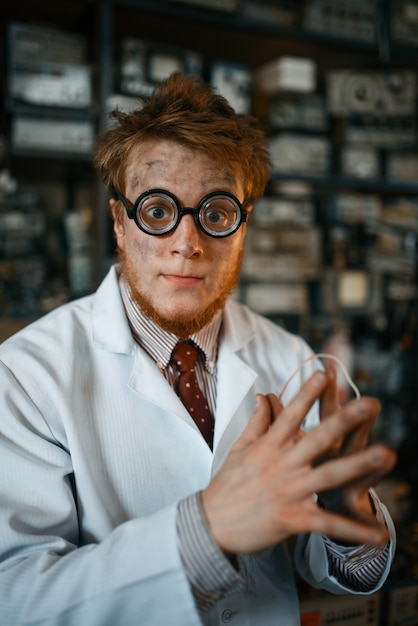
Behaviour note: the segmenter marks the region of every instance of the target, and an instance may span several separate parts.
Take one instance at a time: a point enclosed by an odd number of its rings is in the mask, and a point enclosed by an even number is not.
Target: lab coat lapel
[[[135,357],[134,365],[128,382],[129,386],[145,400],[157,406],[161,409],[177,416],[191,425],[198,431],[198,429],[194,421],[173,389],[158,368],[152,359],[137,346]]]
[[[258,375],[243,358],[243,354],[247,350],[254,336],[254,329],[251,324],[236,308],[234,302],[230,300],[224,310],[223,325],[223,334],[219,348],[217,364],[217,402],[215,420],[215,431],[213,472],[216,472],[226,456],[230,448],[242,432],[254,410],[255,400],[252,390]]]
[[[252,386],[257,376],[255,372],[245,363],[241,359],[237,354],[230,351],[225,347],[221,347],[218,359],[218,386],[216,416],[216,439],[219,441],[228,425],[245,398]]]
[[[215,419],[215,439],[214,444],[215,458],[213,472],[221,464],[231,446],[244,429],[248,421],[248,416],[252,414],[254,403],[254,397],[249,393],[258,375],[235,353],[231,351],[225,344],[220,347],[218,359],[218,384],[217,403]]]

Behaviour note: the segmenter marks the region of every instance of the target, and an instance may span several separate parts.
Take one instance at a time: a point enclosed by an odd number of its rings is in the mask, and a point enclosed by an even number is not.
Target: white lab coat
[[[177,501],[205,487],[253,412],[255,393],[278,392],[309,351],[305,343],[232,301],[226,306],[218,363],[218,389],[214,453],[205,444],[191,418],[152,360],[141,350],[131,335],[118,289],[116,271],[113,267],[96,294],[65,305],[34,323],[0,346],[0,622],[2,626],[134,626],[197,626],[201,623],[178,552],[175,523]],[[223,600],[204,617],[206,624],[220,624],[229,621],[240,626],[293,626],[300,622],[293,576],[282,545],[243,560],[246,590]],[[338,593],[346,591],[327,573],[327,562],[321,537],[311,537],[298,557],[311,582]],[[287,392],[289,398],[300,385],[301,375],[294,379]],[[305,367],[305,377],[313,365]]]

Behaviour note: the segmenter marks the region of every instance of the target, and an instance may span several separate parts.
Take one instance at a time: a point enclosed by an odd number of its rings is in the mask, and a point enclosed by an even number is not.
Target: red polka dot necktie
[[[195,365],[197,358],[197,348],[190,342],[177,343],[172,354],[172,361],[178,369],[179,373],[176,389],[177,393],[197,425],[211,450],[213,446],[213,440],[214,420],[205,397],[198,385],[195,369]]]

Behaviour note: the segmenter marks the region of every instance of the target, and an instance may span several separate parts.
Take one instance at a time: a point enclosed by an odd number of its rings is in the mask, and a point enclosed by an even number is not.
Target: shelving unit
[[[328,166],[319,172],[273,170],[265,198],[276,207],[256,207],[249,229],[247,263],[236,295],[263,311],[275,321],[304,336],[314,348],[340,351],[340,357],[348,353],[354,376],[363,393],[377,394],[382,402],[382,416],[375,434],[399,450],[398,478],[408,484],[407,512],[403,521],[409,529],[418,519],[418,465],[415,453],[418,433],[418,395],[415,375],[418,352],[418,178],[395,179],[388,176],[391,144],[376,145],[377,169],[373,175],[353,175],[342,170],[343,155],[351,116],[330,115],[327,106],[327,74],[332,70],[353,69],[385,73],[409,70],[417,76],[418,38],[395,39],[391,26],[405,1],[375,0],[375,36],[368,39],[307,28],[303,9],[320,1],[240,0],[234,12],[224,9],[234,2],[222,2],[223,11],[172,0],[46,0],[20,0],[2,7],[2,103],[0,128],[4,149],[0,156],[0,172],[7,168],[25,194],[29,209],[22,208],[17,199],[0,193],[0,340],[57,304],[97,286],[113,256],[113,241],[107,209],[107,192],[95,178],[91,165],[91,152],[14,147],[10,137],[14,116],[35,116],[39,119],[84,120],[97,132],[105,127],[108,113],[106,103],[111,95],[120,93],[121,44],[127,37],[161,46],[193,51],[200,56],[203,77],[209,82],[214,61],[243,66],[251,76],[263,64],[286,56],[313,60],[316,68],[316,93],[324,102],[325,127],[317,127],[272,119],[271,108],[289,99],[290,107],[303,100],[305,94],[284,92],[266,93],[251,85],[251,108],[273,139],[283,134],[328,140],[330,149]],[[14,22],[42,25],[83,36],[86,44],[86,64],[91,69],[93,96],[91,104],[81,109],[35,105],[11,98],[7,83],[8,55],[7,26]],[[39,305],[26,276],[11,269],[6,247],[1,237],[2,219],[16,219],[16,205],[20,225],[35,216],[46,215],[42,237],[29,244],[24,258],[42,257],[46,263],[44,282],[38,289]],[[90,281],[71,289],[68,235],[65,231],[66,217],[75,210],[88,212],[86,231],[90,240]],[[415,86],[415,109],[409,119],[391,112],[386,116],[355,116],[355,121],[377,126],[383,120],[405,125],[408,140],[401,148],[418,156],[417,90]],[[357,16],[374,1],[357,3],[350,3]],[[10,302],[21,297],[20,279],[27,289],[26,299],[11,307]],[[344,205],[348,194],[356,195],[358,204]],[[418,1],[408,0],[410,4],[418,16]],[[363,148],[374,147],[365,140]]]

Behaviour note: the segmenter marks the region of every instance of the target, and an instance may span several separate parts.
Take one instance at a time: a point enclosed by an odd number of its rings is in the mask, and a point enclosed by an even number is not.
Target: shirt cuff
[[[201,504],[200,493],[198,492],[179,502],[177,510],[177,531],[180,555],[195,598],[197,608],[202,612],[206,610],[222,598],[227,596],[243,588],[243,581],[239,573],[230,560],[219,548],[212,538],[207,523]]]
[[[349,587],[354,590],[360,592],[366,592],[375,588],[385,571],[390,552],[390,543],[383,546],[373,546],[369,545],[353,546],[342,546],[328,538],[323,536],[325,544],[329,563],[330,571],[337,579],[339,583]],[[370,495],[372,499],[377,519],[380,523],[384,523],[384,516],[377,499],[371,491]]]

